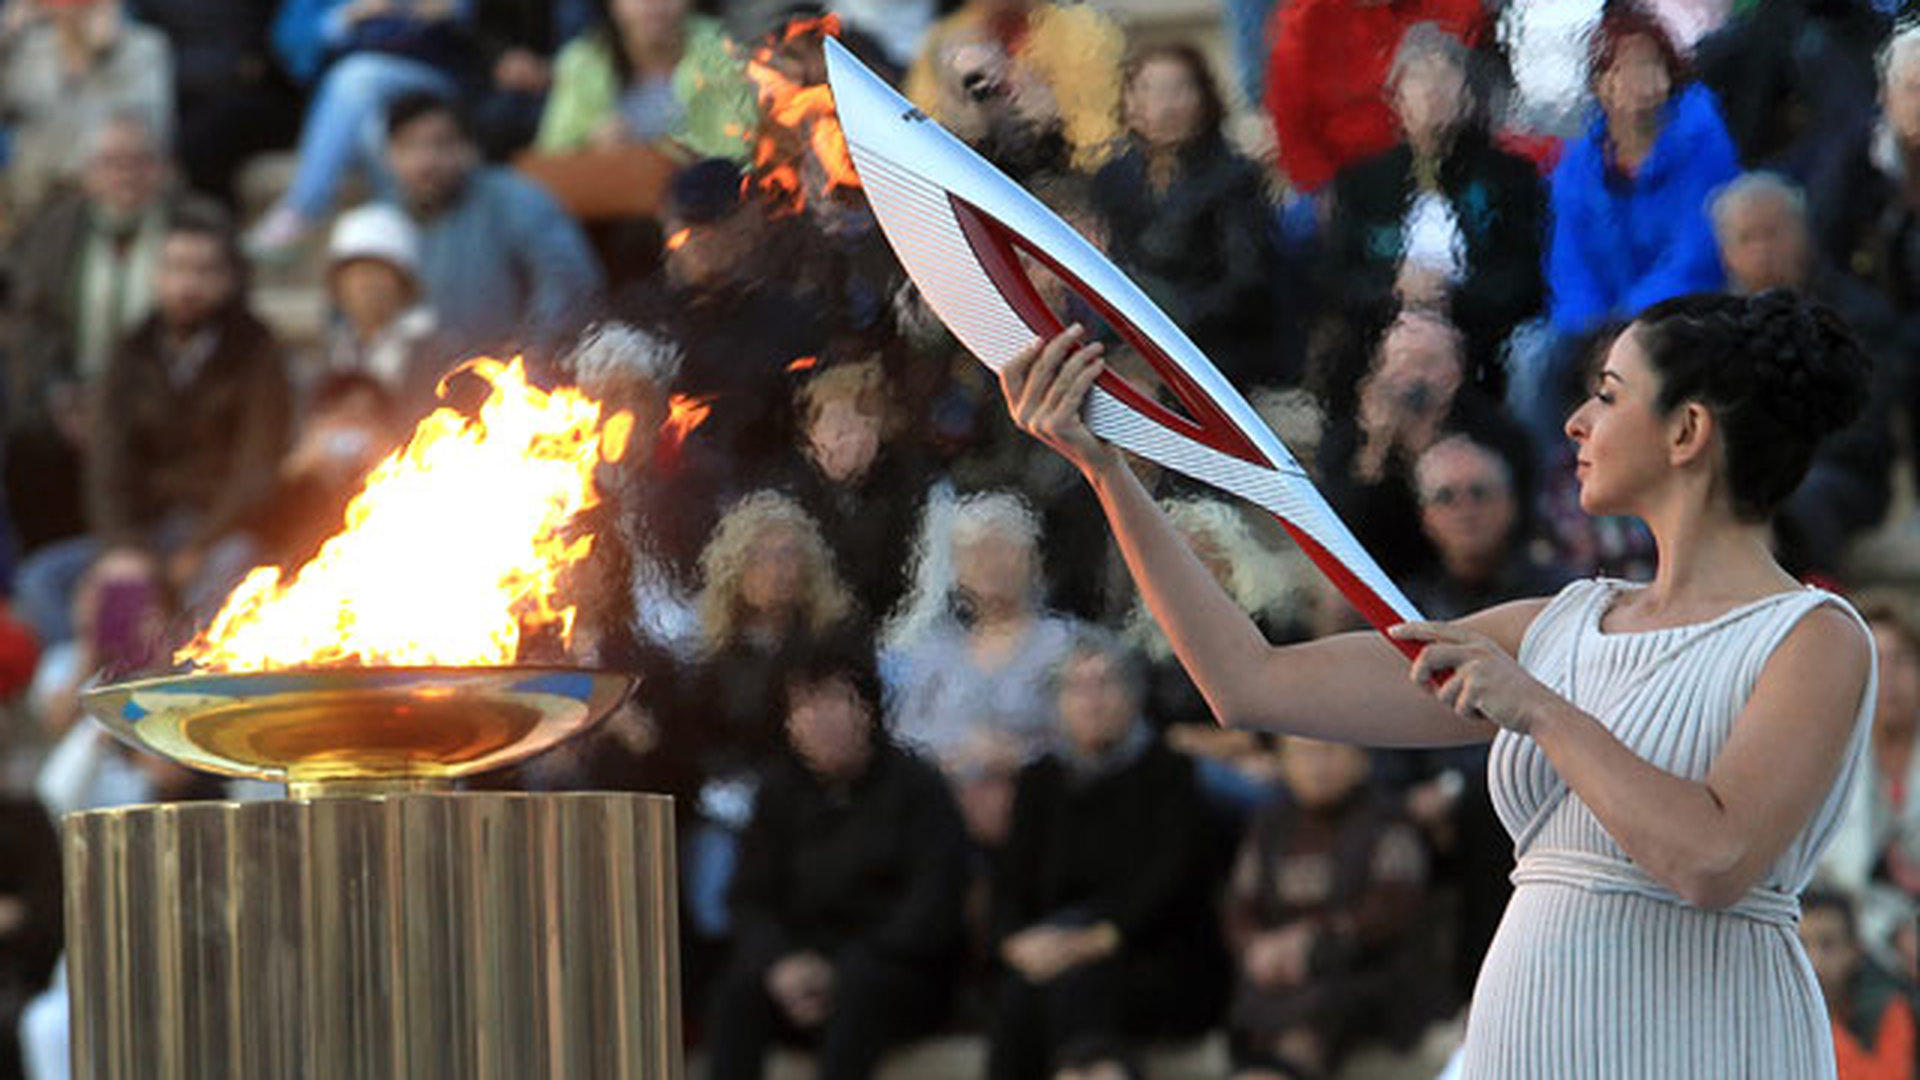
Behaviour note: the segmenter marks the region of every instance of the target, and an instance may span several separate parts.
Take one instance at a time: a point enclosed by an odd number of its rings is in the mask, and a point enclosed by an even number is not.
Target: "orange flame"
[[[656,454],[670,459],[689,435],[707,419],[711,412],[711,403],[714,399],[714,395],[698,396],[675,394],[669,398],[669,415],[659,428]]]
[[[825,175],[818,196],[829,196],[836,190],[861,188],[828,85],[821,83],[803,85],[779,64],[775,56],[778,47],[804,37],[840,34],[838,17],[828,15],[813,19],[797,20],[789,25],[777,44],[761,45],[746,67],[756,86],[764,120],[754,151],[754,165],[762,186],[790,213],[804,206],[807,197],[802,180],[802,161],[810,158]]]
[[[692,229],[683,227],[667,239],[665,245],[666,251],[676,251],[683,247],[690,237]]]
[[[286,581],[278,567],[256,567],[235,590],[209,628],[175,656],[209,670],[234,671],[333,665],[496,665],[515,661],[522,631],[557,625],[563,641],[570,637],[576,609],[557,605],[560,576],[590,553],[593,537],[568,532],[574,516],[598,504],[594,468],[622,457],[634,427],[631,413],[604,416],[600,404],[573,388],[546,392],[528,384],[523,363],[476,359],[464,365],[493,387],[475,419],[451,408],[438,409],[420,422],[407,446],[380,462],[346,510],[344,529]]]
[[[814,356],[804,356],[795,359],[788,364],[786,369],[790,374],[809,370],[818,365],[818,358]]]
[[[842,29],[838,14],[827,13],[816,17],[804,19],[794,19],[787,24],[781,36],[781,42],[790,42],[805,36],[839,37]]]

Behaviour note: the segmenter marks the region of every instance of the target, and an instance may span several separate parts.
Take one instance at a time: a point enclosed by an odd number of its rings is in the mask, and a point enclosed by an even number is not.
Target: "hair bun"
[[[1865,407],[1871,363],[1865,351],[1837,314],[1827,307],[1776,289],[1747,299],[1740,320],[1752,353],[1747,358],[1756,403],[1779,421],[1817,438],[1850,425]]]

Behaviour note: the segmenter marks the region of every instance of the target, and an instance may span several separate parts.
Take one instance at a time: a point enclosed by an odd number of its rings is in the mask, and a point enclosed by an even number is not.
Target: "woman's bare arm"
[[[1842,767],[1867,685],[1872,648],[1849,616],[1824,607],[1802,618],[1771,656],[1703,780],[1684,778],[1651,764],[1617,739],[1605,725],[1527,675],[1491,641],[1451,624],[1409,624],[1395,634],[1428,643],[1408,682],[1411,686],[1429,667],[1451,667],[1456,676],[1435,692],[1436,700],[1534,738],[1559,774],[1636,864],[1691,903],[1707,908],[1730,906],[1761,880],[1815,813]]]
[[[1188,547],[1116,450],[1093,435],[1080,419],[1080,405],[1101,369],[1099,346],[1080,346],[1082,335],[1073,331],[1023,354],[1002,371],[1002,385],[1016,422],[1078,465],[1097,493],[1122,553],[1150,611],[1165,630],[1177,656],[1222,723],[1369,745],[1448,745],[1488,740],[1494,727],[1456,715],[1406,679],[1407,661],[1388,643],[1374,633],[1345,634],[1294,646],[1272,647]],[[1516,644],[1539,604],[1495,608],[1470,622],[1492,637]]]

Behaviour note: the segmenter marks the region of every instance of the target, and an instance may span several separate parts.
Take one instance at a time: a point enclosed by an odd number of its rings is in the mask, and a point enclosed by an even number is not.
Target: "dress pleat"
[[[1688,903],[1635,865],[1529,738],[1502,731],[1487,765],[1495,809],[1516,846],[1515,891],[1481,970],[1468,1023],[1463,1075],[1476,1080],[1825,1080],[1836,1077],[1830,1028],[1818,986],[1797,935],[1798,895],[1809,883],[1822,850],[1833,835],[1864,759],[1875,692],[1870,678],[1843,767],[1814,816],[1757,887],[1727,910],[1705,910]],[[1806,614],[1829,603],[1859,620],[1850,605],[1831,594],[1810,588],[1766,597],[1703,623],[1636,633],[1603,633],[1602,617],[1627,583],[1597,579],[1572,584],[1549,603],[1529,630],[1518,659],[1528,671],[1603,723],[1636,755],[1685,779],[1704,779],[1772,653]]]

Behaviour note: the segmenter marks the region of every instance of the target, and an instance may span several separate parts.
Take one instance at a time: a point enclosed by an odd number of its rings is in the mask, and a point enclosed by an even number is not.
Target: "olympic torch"
[[[1064,329],[1021,266],[1022,253],[1042,265],[1079,294],[1158,373],[1182,409],[1170,409],[1112,370],[1103,372],[1089,398],[1085,418],[1093,433],[1151,461],[1256,504],[1271,513],[1343,594],[1380,632],[1422,616],[1345,526],[1289,450],[1178,326],[1098,250],[1068,224],[881,80],[831,37],[824,42],[830,83],[849,151],[876,218],[899,259],[935,313],[970,352],[996,372],[1036,339],[1054,336]],[[1409,658],[1418,653],[1418,643],[1393,641]]]

